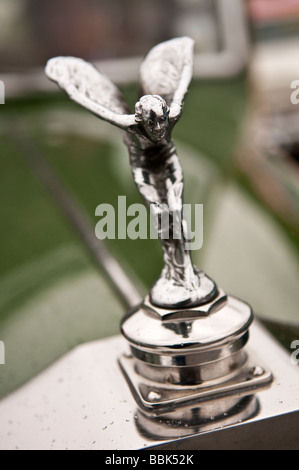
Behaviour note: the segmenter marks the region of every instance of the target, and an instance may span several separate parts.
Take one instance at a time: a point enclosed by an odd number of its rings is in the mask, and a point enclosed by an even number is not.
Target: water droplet
[[[264,374],[264,370],[263,368],[259,366],[254,366],[256,367],[253,367],[250,371],[252,375],[257,377],[260,376]]]
[[[161,394],[159,392],[155,391],[150,391],[152,392],[149,392],[148,396],[148,400],[152,401],[156,401],[160,399],[161,399]]]

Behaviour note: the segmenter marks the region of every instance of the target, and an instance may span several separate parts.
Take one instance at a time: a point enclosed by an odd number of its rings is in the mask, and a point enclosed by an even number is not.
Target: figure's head
[[[168,126],[169,109],[164,99],[157,95],[144,95],[136,105],[135,109],[135,113],[136,121],[142,124],[147,133],[152,140],[159,141],[165,138],[167,132]]]

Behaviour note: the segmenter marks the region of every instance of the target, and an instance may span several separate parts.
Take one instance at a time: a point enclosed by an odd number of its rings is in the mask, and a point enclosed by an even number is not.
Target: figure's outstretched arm
[[[126,131],[130,130],[132,126],[136,125],[135,119],[135,115],[119,114],[115,113],[111,111],[107,108],[95,102],[83,94],[79,94],[75,89],[74,91],[69,93],[71,99],[87,109],[97,116],[103,120],[108,122]]]
[[[111,81],[111,80],[101,73],[92,65],[81,59],[70,57],[57,57],[49,61],[46,67],[46,73],[48,77],[59,85],[70,97],[74,101],[86,108],[100,118],[127,131],[129,127],[135,125],[135,115],[129,114],[129,109],[117,87]]]

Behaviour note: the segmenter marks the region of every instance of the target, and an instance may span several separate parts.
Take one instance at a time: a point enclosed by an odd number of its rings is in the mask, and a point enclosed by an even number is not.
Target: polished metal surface
[[[150,380],[142,376],[135,369],[135,363],[133,359],[128,357],[122,357],[120,363],[129,385],[138,404],[141,410],[147,412],[149,416],[166,415],[185,416],[186,410],[190,410],[190,406],[196,404],[209,409],[212,401],[213,403],[213,412],[209,410],[209,417],[214,420],[220,414],[217,407],[230,409],[231,405],[226,403],[228,397],[239,397],[246,396],[259,388],[263,388],[269,386],[272,381],[272,374],[260,366],[256,366],[247,355],[240,355],[232,365],[232,369],[235,369],[235,373],[232,372],[230,377],[226,374],[225,382],[220,382],[217,375],[217,379],[213,381],[210,377],[202,379],[200,385],[187,384],[182,381],[186,378],[177,383],[185,383],[182,386],[175,383],[164,383],[154,379]],[[211,373],[212,365],[206,368],[207,372]],[[187,377],[190,377],[190,370],[188,373]]]
[[[255,396],[250,396],[230,398],[215,401],[209,401],[203,406],[186,407],[181,413],[176,412],[170,413],[165,416],[150,416],[142,411],[138,410],[137,415],[138,424],[140,431],[146,436],[150,436],[156,439],[175,439],[179,436],[181,438],[190,436],[191,433],[203,432],[210,429],[211,421],[216,425],[223,427],[236,424],[247,420],[256,416],[259,408],[259,403]]]
[[[263,364],[266,369],[272,369],[274,379],[271,388],[252,390],[245,396],[236,396],[214,401],[194,403],[185,409],[182,418],[175,414],[151,416],[139,409],[124,378],[120,372],[117,360],[127,348],[126,340],[120,336],[83,345],[72,351],[37,377],[0,402],[0,449],[48,450],[73,449],[102,449],[106,450],[167,449],[172,450],[195,449],[299,449],[299,368],[292,364],[290,355],[254,320],[246,350],[253,364]],[[219,413],[215,417],[215,405]]]
[[[173,356],[178,351],[182,352],[185,350],[187,354],[198,351],[198,347],[202,351],[206,351],[210,349],[232,343],[247,331],[253,319],[253,315],[251,307],[243,301],[231,296],[227,296],[226,301],[220,305],[216,300],[217,309],[208,315],[199,315],[195,318],[189,317],[185,319],[176,319],[172,321],[162,321],[156,318],[152,313],[153,306],[150,308],[143,304],[125,317],[122,323],[122,333],[130,343],[139,349],[153,351],[157,353],[166,354]]]
[[[131,355],[124,355],[119,360],[121,368],[138,405],[144,413],[168,414],[175,415],[176,420],[184,421],[186,414],[186,406],[189,410],[192,403],[209,403],[213,402],[214,418],[220,415],[223,408],[231,409],[232,397],[241,397],[260,387],[270,386],[273,378],[270,370],[252,361],[245,348],[249,337],[249,328],[253,320],[253,313],[250,307],[241,300],[221,294],[194,317],[194,310],[185,318],[170,315],[163,321],[153,312],[155,309],[148,299],[138,308],[125,317],[122,323],[122,332],[130,345]]]

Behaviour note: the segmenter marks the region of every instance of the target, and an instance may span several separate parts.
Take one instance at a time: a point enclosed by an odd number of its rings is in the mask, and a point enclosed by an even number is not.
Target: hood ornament
[[[130,354],[121,356],[119,363],[139,407],[139,418],[145,431],[159,437],[161,422],[169,430],[163,433],[172,435],[174,423],[192,422],[194,431],[209,417],[224,422],[233,422],[253,415],[257,405],[254,399],[254,391],[258,388],[268,386],[272,380],[272,374],[259,364],[252,362],[245,349],[253,316],[252,308],[244,302],[226,294],[208,276],[193,265],[188,244],[188,229],[183,210],[183,173],[172,137],[174,127],[181,117],[184,102],[193,73],[193,39],[184,36],[162,43],[152,49],[142,63],[140,71],[141,96],[135,107],[135,113],[131,114],[118,88],[92,65],[80,59],[69,57],[60,57],[49,60],[45,73],[64,90],[70,98],[102,119],[124,130],[124,141],[128,149],[133,177],[139,191],[158,222],[156,227],[163,251],[164,266],[160,276],[141,305],[128,314],[122,321],[122,333],[130,345]]]

